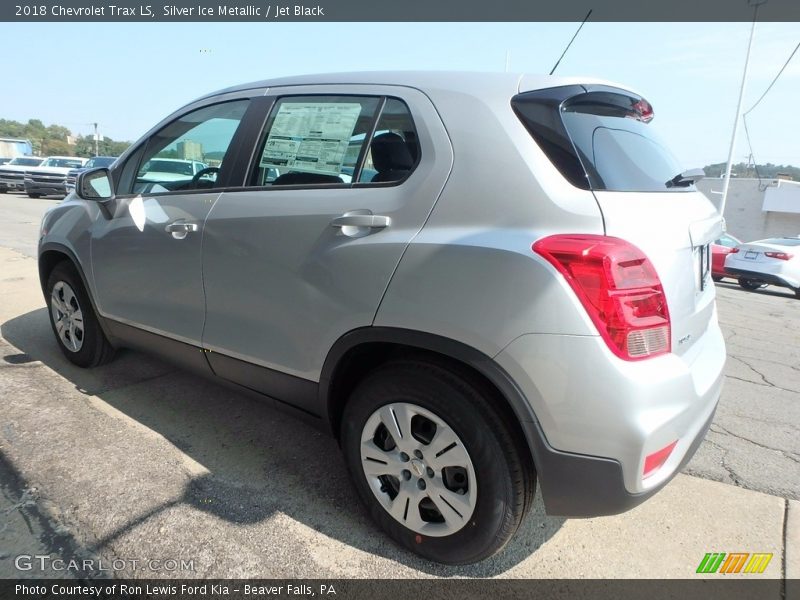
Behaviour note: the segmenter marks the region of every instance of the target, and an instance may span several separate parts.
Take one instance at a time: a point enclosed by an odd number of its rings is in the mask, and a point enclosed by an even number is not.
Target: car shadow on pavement
[[[777,297],[791,299],[795,298],[795,294],[792,290],[771,285],[755,290],[748,290],[744,289],[736,283],[728,280],[724,280],[716,283],[716,285],[727,289],[737,290],[745,294],[753,294]]]
[[[397,546],[375,526],[359,502],[335,441],[307,424],[250,397],[136,352],[122,351],[113,363],[90,371],[74,367],[63,356],[55,343],[45,308],[9,320],[0,326],[1,336],[23,353],[2,358],[7,363],[41,361],[86,394],[94,396],[163,437],[205,469],[189,481],[179,499],[160,505],[143,514],[129,516],[126,524],[102,538],[93,549],[99,551],[146,521],[181,503],[241,526],[255,525],[254,534],[272,535],[257,524],[281,513],[312,529],[359,550],[382,557],[430,575],[486,577],[501,574],[527,559],[559,530],[565,519],[545,516],[540,494],[516,536],[501,553],[474,566],[450,567],[429,562]]]

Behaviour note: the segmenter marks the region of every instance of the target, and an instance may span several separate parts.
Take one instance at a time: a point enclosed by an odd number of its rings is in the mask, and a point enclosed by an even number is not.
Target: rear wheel
[[[93,367],[109,362],[113,357],[115,351],[106,338],[101,328],[81,279],[75,268],[70,262],[64,261],[54,267],[48,279],[46,290],[46,295],[51,325],[60,348],[69,361],[81,367]]]
[[[756,280],[740,277],[738,280],[739,285],[744,289],[752,291],[759,289],[766,286],[766,284],[762,282]]]
[[[723,278],[722,276],[716,275],[712,275],[712,280],[715,282],[721,282]]]
[[[27,194],[29,198],[37,199],[41,197],[41,194],[35,193],[29,193]]]
[[[441,366],[420,361],[406,360],[387,364],[369,375],[356,387],[345,409],[342,426],[342,444],[348,468],[361,498],[375,521],[395,540],[407,548],[429,559],[446,564],[468,564],[482,560],[500,551],[519,528],[533,493],[536,477],[526,469],[513,433],[477,385]]]

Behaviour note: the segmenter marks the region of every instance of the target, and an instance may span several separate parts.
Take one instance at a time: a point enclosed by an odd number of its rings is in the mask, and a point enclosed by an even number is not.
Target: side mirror
[[[85,200],[102,202],[110,200],[114,197],[112,183],[109,169],[104,167],[100,167],[83,172],[77,175],[75,186],[75,191],[78,197]]]

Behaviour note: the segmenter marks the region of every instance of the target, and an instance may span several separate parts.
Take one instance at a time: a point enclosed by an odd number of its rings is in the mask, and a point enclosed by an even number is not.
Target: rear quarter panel
[[[465,343],[492,357],[515,338],[526,333],[563,333],[577,335],[598,335],[584,311],[578,309],[577,300],[553,268],[530,249],[533,241],[556,232],[604,233],[601,213],[591,192],[572,187],[549,162],[513,112],[510,101],[516,90],[490,94],[455,92],[435,89],[427,90],[441,116],[453,144],[454,162],[452,173],[425,226],[408,247],[386,293],[375,320],[375,325],[424,330]]]

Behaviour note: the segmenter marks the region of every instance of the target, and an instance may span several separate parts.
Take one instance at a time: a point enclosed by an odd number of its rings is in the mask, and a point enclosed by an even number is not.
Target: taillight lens
[[[532,244],[532,249],[551,263],[566,279],[578,297],[610,349],[619,357],[626,360],[637,360],[671,352],[670,320],[665,293],[659,278],[651,262],[639,248],[619,238],[586,234],[551,235]]]
[[[733,254],[741,252],[739,251],[741,250],[737,247],[733,247],[735,248],[730,249],[730,252],[728,253]]]
[[[768,257],[777,259],[782,260],[790,260],[793,256],[792,254],[783,252],[764,252],[764,255]]]

